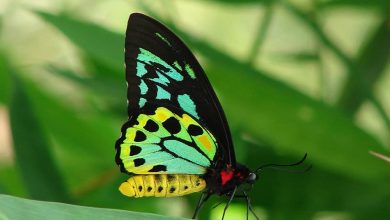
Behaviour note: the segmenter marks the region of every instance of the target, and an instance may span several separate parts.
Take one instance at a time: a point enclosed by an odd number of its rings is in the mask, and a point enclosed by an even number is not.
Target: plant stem
[[[270,3],[265,5],[265,13],[262,19],[259,27],[256,34],[256,37],[250,51],[248,58],[248,64],[252,66],[254,62],[260,51],[260,49],[266,37],[267,32],[272,19],[273,9],[273,5],[274,4]]]
[[[371,37],[370,37],[357,58],[355,63],[355,67],[351,69],[345,84],[345,86],[338,101],[338,105],[347,112],[353,114],[358,110],[360,106],[369,96],[376,82],[385,71],[390,55],[390,29],[389,25],[390,19],[386,17],[380,24]]]
[[[383,106],[377,98],[372,94],[370,94],[369,99],[370,101],[377,110],[379,114],[382,118],[389,132],[390,132],[390,119],[386,112],[385,108]]]
[[[345,65],[349,68],[353,67],[353,63],[351,59],[333,42],[330,40],[319,26],[315,20],[308,14],[291,4],[287,1],[281,1],[284,6],[293,14],[298,18],[312,30],[314,34],[316,34],[323,44],[329,48]]]

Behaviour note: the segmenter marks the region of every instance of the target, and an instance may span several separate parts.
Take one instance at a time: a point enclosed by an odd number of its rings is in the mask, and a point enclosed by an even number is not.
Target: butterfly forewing
[[[154,20],[141,14],[132,14],[129,19],[126,35],[125,50],[126,78],[128,85],[128,112],[129,118],[137,117],[143,109],[152,106],[163,107],[171,111],[182,112],[200,124],[205,131],[218,142],[216,153],[218,161],[230,164],[235,165],[235,160],[232,146],[230,133],[225,116],[218,100],[210,84],[198,62],[189,50],[179,38],[161,24]],[[183,136],[182,141],[176,142],[167,142],[166,145],[171,145],[180,146],[180,152],[190,149],[185,153],[192,154],[191,150],[196,149],[203,153],[201,140],[192,140],[196,148],[186,146],[188,140]],[[154,166],[163,165],[162,162],[152,157],[157,153],[151,153],[147,155]],[[145,161],[145,165],[138,167],[134,170],[145,172],[152,164]],[[164,164],[167,164],[178,158],[169,159],[169,155],[165,155]],[[142,142],[146,145],[137,146],[141,148],[157,144],[153,143]],[[204,163],[197,166],[208,167]],[[165,132],[171,133],[171,131],[162,131],[161,136]],[[157,124],[162,121],[155,120]],[[193,162],[190,159],[186,162]]]

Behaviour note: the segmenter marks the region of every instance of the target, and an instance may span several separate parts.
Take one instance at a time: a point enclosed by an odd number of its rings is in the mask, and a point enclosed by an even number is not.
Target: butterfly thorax
[[[224,168],[220,169],[209,169],[205,176],[203,178],[205,179],[209,191],[218,195],[224,195],[229,193],[236,187],[242,184],[247,182],[250,172],[248,168],[242,165],[238,164],[234,167],[228,163]]]

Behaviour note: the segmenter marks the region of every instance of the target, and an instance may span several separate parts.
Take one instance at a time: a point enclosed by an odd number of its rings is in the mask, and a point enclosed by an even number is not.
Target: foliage
[[[386,133],[390,130],[389,114],[376,92],[376,87],[388,73],[390,50],[390,33],[387,1],[313,1],[311,7],[298,6],[288,1],[214,1],[218,6],[237,5],[238,12],[248,5],[261,6],[265,11],[265,21],[262,19],[247,61],[214,45],[209,40],[197,36],[181,26],[177,20],[164,17],[147,3],[140,4],[144,12],[166,23],[199,55],[212,84],[215,88],[226,112],[232,131],[239,161],[253,168],[266,163],[278,161],[284,163],[297,160],[308,152],[308,162],[314,167],[310,172],[299,175],[267,171],[263,173],[251,193],[253,205],[268,219],[347,219],[389,219],[390,194],[387,188],[390,181],[389,164],[371,155],[369,151],[389,155],[386,143],[357,124],[359,113],[366,103],[370,103],[376,110]],[[117,33],[102,26],[63,13],[57,14],[45,11],[31,11],[33,15],[56,30],[78,49],[85,74],[81,74],[69,67],[49,62],[40,67],[48,73],[40,76],[18,66],[5,49],[0,49],[0,102],[9,111],[15,161],[15,165],[0,162],[0,192],[34,199],[143,212],[152,212],[189,217],[198,195],[181,198],[160,199],[152,198],[133,199],[123,198],[116,188],[126,177],[116,169],[114,159],[114,143],[119,134],[120,125],[126,118],[126,90],[123,67],[123,33]],[[294,64],[313,63],[320,67],[324,64],[323,52],[330,53],[345,69],[345,81],[341,82],[342,87],[332,102],[310,94],[277,77],[278,75],[256,62],[267,35],[274,24],[275,8],[282,8],[310,33],[320,49],[308,53],[280,54]],[[321,24],[321,13],[340,7],[356,7],[369,6],[367,10],[374,10],[378,20],[371,33],[367,35],[358,53],[353,55],[346,53],[328,34]],[[41,219],[45,216],[60,216],[63,212],[77,220],[81,216],[89,216],[84,219],[103,218],[165,219],[152,215],[91,208],[25,200],[0,195],[0,218],[20,219],[13,211],[29,206],[27,214],[36,213],[35,219]],[[209,218],[213,204],[219,199],[213,197],[202,212],[201,219]],[[241,200],[236,200],[232,206],[240,207]],[[170,204],[177,204],[179,212]]]
[[[54,218],[59,220],[80,219],[86,220],[93,219],[107,219],[105,220],[114,219],[112,220],[131,219],[147,220],[154,219],[180,219],[178,218],[172,218],[150,214],[130,212],[120,210],[85,207],[52,202],[46,202],[23,199],[4,195],[0,195],[0,219],[25,219],[27,218],[31,220],[49,220]]]

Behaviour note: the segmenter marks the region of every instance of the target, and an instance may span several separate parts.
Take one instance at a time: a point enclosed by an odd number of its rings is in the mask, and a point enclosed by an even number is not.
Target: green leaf
[[[11,87],[10,88],[11,82],[10,75],[7,60],[6,62],[6,57],[0,50],[0,86],[1,90],[0,95],[0,104],[8,104],[9,100],[10,93]]]
[[[272,2],[275,0],[213,0],[213,1],[226,4],[258,4],[258,3],[262,4],[265,3]]]
[[[24,183],[28,191],[32,198],[57,201],[69,201],[68,195],[60,174],[54,161],[49,148],[49,144],[47,143],[45,134],[30,103],[30,99],[26,93],[25,86],[14,72],[13,83],[13,92],[10,107],[10,114],[15,156],[21,172]]]
[[[326,7],[332,6],[343,7],[347,6],[364,7],[375,7],[381,9],[381,10],[386,9],[390,9],[390,1],[386,0],[323,0],[318,2],[319,6]]]
[[[303,214],[310,214],[314,215],[326,208],[327,211],[342,212],[351,213],[351,215],[356,216],[355,220],[364,220],[373,219],[367,217],[377,211],[376,217],[382,211],[381,217],[374,219],[386,219],[390,218],[390,212],[383,213],[384,207],[390,206],[390,201],[387,199],[390,195],[388,189],[388,181],[379,181],[363,182],[335,172],[317,165],[317,161],[311,160],[310,154],[307,163],[314,164],[313,169],[308,172],[299,174],[266,170],[259,175],[259,180],[255,185],[250,193],[252,203],[255,207],[258,205],[266,209],[268,219],[286,219],[286,215],[290,219],[311,219],[309,218],[298,217]],[[247,143],[238,146],[236,141],[236,148],[244,147],[249,150],[248,154],[249,158],[243,163],[252,167],[257,167],[259,163],[263,164],[269,162],[290,163],[298,159],[291,156],[282,156],[278,153],[274,152],[274,149],[266,148],[267,143],[260,145],[251,143]],[[301,168],[295,167],[296,170],[303,169],[304,165]],[[279,212],[283,209],[283,213]]]
[[[353,65],[352,61],[347,54],[338,47],[336,43],[332,41],[332,39],[328,37],[326,33],[318,23],[318,21],[310,16],[310,14],[300,8],[297,7],[293,4],[288,1],[282,1],[282,3],[288,11],[299,19],[302,23],[302,24],[306,25],[324,46],[325,46],[340,59],[347,68],[352,69]]]
[[[381,179],[389,175],[386,167],[380,162],[368,154],[368,150],[377,150],[381,148],[381,144],[375,139],[357,127],[352,119],[342,114],[338,110],[313,99],[282,83],[266,76],[261,72],[217,50],[204,41],[192,37],[176,28],[176,32],[196,49],[213,64],[209,71],[209,76],[220,95],[222,103],[229,119],[236,126],[240,126],[257,137],[269,143],[282,152],[286,152],[300,157],[303,153],[308,152],[311,160],[322,166],[345,175],[364,180]],[[107,37],[103,43],[110,45],[118,45],[117,39],[122,39],[116,34],[109,35],[107,30]],[[86,36],[72,35],[71,41],[77,42],[79,38],[91,38],[97,34],[89,27],[90,32],[82,32]],[[58,16],[57,18],[73,22],[75,26],[79,26],[79,22]],[[102,27],[98,32],[105,32]],[[101,41],[94,46],[99,47]]]
[[[221,95],[224,107],[230,119],[234,120],[235,126],[241,126],[250,133],[271,144],[283,152],[294,152],[297,157],[308,151],[310,160],[315,161],[319,164],[353,177],[365,179],[378,178],[380,179],[389,175],[382,163],[375,160],[368,154],[368,150],[381,149],[381,144],[375,139],[356,126],[350,118],[342,114],[338,110],[326,105],[299,92],[278,81],[271,79],[264,74],[224,54],[202,41],[190,41],[190,37],[181,32],[181,36],[188,42],[192,42],[202,55],[212,61],[212,67],[208,70],[210,79]]]
[[[18,196],[23,196],[23,197],[27,196],[27,194],[22,180],[21,179],[20,173],[16,166],[3,164],[0,164],[0,183],[3,189],[3,193],[10,194]]]
[[[353,114],[357,112],[364,101],[370,96],[370,92],[386,71],[386,67],[388,66],[390,55],[390,30],[389,26],[390,18],[389,18],[382,21],[362,49],[355,63],[355,67],[351,69],[342,92],[338,101],[339,106],[343,108],[344,110]]]
[[[48,22],[56,27],[61,31],[79,47],[92,56],[115,70],[114,73],[122,73],[124,70],[123,66],[124,60],[123,55],[124,37],[102,28],[96,25],[75,20],[65,15],[54,15],[44,12],[35,12]],[[114,74],[111,72],[106,72],[107,76]],[[90,36],[92,32],[94,35]]]
[[[115,152],[114,148],[114,144],[119,132],[120,123],[112,119],[110,115],[100,113],[94,110],[88,109],[85,111],[78,111],[77,107],[71,104],[55,93],[49,92],[37,84],[31,82],[26,80],[28,91],[37,116],[42,125],[45,129],[60,147],[56,148],[56,155],[60,155],[56,159],[61,166],[61,170],[66,177],[67,184],[72,187],[97,175],[109,169],[115,168],[114,156]],[[127,106],[123,104],[124,108]]]
[[[6,193],[6,191],[5,187],[0,184],[0,193]]]
[[[219,93],[228,117],[235,125],[243,128],[252,134],[283,152],[288,152],[300,156],[308,151],[310,160],[314,161],[318,164],[348,176],[365,180],[385,178],[389,176],[387,169],[382,163],[375,160],[368,154],[369,150],[384,148],[378,141],[355,125],[352,118],[344,115],[337,109],[326,105],[305,95],[281,82],[268,77],[263,73],[227,55],[201,40],[192,37],[176,28],[175,31],[209,60],[212,65],[208,72],[209,78]]]
[[[371,149],[381,149],[381,145],[373,138],[354,125],[351,119],[341,114],[335,110],[297,92],[267,78],[249,69],[234,68],[224,62],[225,66],[217,64],[209,69],[211,81],[220,93],[226,113],[236,126],[242,127],[250,133],[271,144],[280,151],[293,153],[297,156],[301,156],[304,152],[309,152],[309,158],[317,164],[352,177],[367,179],[376,178],[380,179],[388,175],[387,168],[381,163],[371,157],[367,152]],[[237,73],[240,73],[239,84],[237,87]],[[233,92],[231,88],[236,88]]]
[[[260,49],[261,49],[263,44],[264,44],[266,37],[269,31],[268,31],[273,18],[274,10],[274,6],[273,4],[269,4],[265,6],[265,13],[260,22],[253,44],[249,53],[248,59],[248,63],[252,65],[256,59],[259,54]]]
[[[319,58],[319,54],[315,52],[299,52],[295,53],[280,53],[274,55],[275,58],[278,59],[285,61],[291,62],[299,65],[300,64],[306,62],[318,62]]]
[[[85,90],[84,94],[88,95],[90,102],[94,105],[95,109],[99,109],[103,102],[105,105],[104,112],[107,112],[107,109],[109,109],[111,113],[115,113],[120,116],[126,115],[126,110],[124,107],[124,100],[126,100],[125,93],[126,87],[123,79],[119,81],[115,79],[99,75],[91,77],[81,77],[79,76],[71,70],[69,70],[54,66],[48,66],[46,69],[52,73],[60,76],[67,80],[69,80],[73,83],[83,87]]]
[[[0,195],[0,220],[23,220],[27,219],[32,220],[50,220],[54,219],[59,220],[95,220],[99,219],[110,220],[126,220],[133,219],[142,220],[173,219],[184,219],[182,218],[177,218],[161,216],[153,214],[139,213],[121,210],[97,208],[72,205],[60,203],[47,202],[30,200],[4,195]]]

